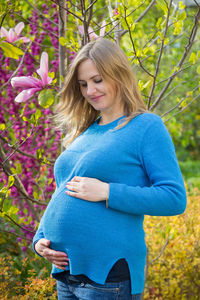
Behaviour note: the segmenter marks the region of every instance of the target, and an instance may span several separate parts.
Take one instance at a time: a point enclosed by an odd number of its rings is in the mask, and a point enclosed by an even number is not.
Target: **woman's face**
[[[117,97],[116,93],[116,89],[114,85],[105,80],[103,80],[96,67],[92,60],[88,59],[79,65],[78,70],[78,80],[80,87],[81,92],[84,98],[97,110],[104,112],[112,113],[117,113],[121,112],[122,102],[121,97]]]

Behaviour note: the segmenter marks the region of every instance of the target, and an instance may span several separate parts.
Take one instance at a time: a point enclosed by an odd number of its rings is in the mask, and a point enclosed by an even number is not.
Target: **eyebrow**
[[[102,76],[99,74],[97,74],[95,75],[88,79],[92,79],[98,76]],[[85,81],[84,79],[78,79],[78,82]]]

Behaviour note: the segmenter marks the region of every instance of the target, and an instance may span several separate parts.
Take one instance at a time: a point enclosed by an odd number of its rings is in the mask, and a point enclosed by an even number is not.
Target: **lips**
[[[104,95],[99,95],[101,96],[92,97],[91,100],[95,102],[96,102]]]

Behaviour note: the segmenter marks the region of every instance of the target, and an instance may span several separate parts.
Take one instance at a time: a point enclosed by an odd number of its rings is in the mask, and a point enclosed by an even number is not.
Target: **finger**
[[[63,257],[68,259],[68,255],[64,252],[51,250],[54,251],[54,256],[57,257],[55,256],[59,257]]]
[[[83,178],[85,177],[75,176],[70,180],[73,182],[80,182],[82,178]]]
[[[56,267],[57,268],[61,269],[62,270],[66,270],[66,267],[64,266],[62,266],[54,264]]]
[[[78,198],[82,198],[83,199],[81,196],[81,194],[77,192],[73,192],[68,190],[69,191],[64,192],[67,194],[73,197]]]
[[[56,251],[46,248],[48,249],[44,249],[43,254],[43,256],[54,259],[62,258],[60,259],[64,260],[68,261],[69,260],[67,254],[63,252]]]
[[[66,184],[66,186],[69,190],[77,192],[80,191],[80,186],[79,182],[70,182]]]

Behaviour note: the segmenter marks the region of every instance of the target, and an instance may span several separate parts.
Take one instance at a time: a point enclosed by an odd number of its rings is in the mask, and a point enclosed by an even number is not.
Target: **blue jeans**
[[[106,283],[103,285],[95,283],[89,283],[70,281],[67,274],[63,273],[63,275],[57,281],[57,288],[58,300],[66,300],[64,299],[73,300],[142,300],[142,295],[140,294],[135,295],[131,295],[131,289],[129,280],[116,283]]]

